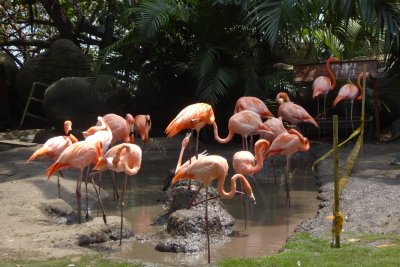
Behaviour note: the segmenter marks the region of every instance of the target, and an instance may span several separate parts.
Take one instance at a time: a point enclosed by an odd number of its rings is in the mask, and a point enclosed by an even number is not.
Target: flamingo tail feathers
[[[29,161],[35,160],[37,158],[44,155],[53,156],[48,154],[52,151],[47,147],[43,147],[39,149],[34,152],[28,160]]]
[[[53,165],[48,168],[46,174],[48,177],[49,180],[51,176],[56,172],[62,169],[64,168],[62,167],[69,165],[65,163],[61,163],[55,162]]]

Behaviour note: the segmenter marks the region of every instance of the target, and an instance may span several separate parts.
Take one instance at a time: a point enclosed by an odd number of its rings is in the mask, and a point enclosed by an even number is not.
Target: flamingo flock
[[[318,123],[303,107],[291,101],[287,93],[279,92],[275,99],[279,106],[276,117],[269,110],[264,101],[258,98],[248,96],[239,98],[232,115],[227,123],[228,133],[226,138],[220,138],[212,106],[206,103],[197,103],[184,107],[165,129],[168,138],[172,138],[182,131],[188,131],[182,142],[181,148],[172,184],[183,179],[196,180],[201,183],[188,205],[193,207],[205,202],[205,217],[208,253],[208,262],[210,262],[210,238],[208,230],[208,200],[219,197],[229,199],[235,196],[248,196],[255,205],[255,198],[251,185],[246,176],[253,175],[261,171],[267,158],[282,155],[286,157],[286,172],[285,179],[287,203],[290,207],[289,179],[291,158],[296,152],[310,150],[310,141],[298,130],[297,125],[304,123],[311,124],[318,128]],[[71,134],[72,124],[69,120],[64,123],[65,136],[60,136],[49,139],[43,146],[32,154],[29,161],[39,158],[50,158],[55,162],[48,168],[46,173],[49,180],[54,173],[67,169],[74,169],[78,170],[76,182],[76,196],[78,215],[78,223],[81,223],[81,183],[84,176],[84,168],[92,169],[91,173],[86,175],[86,181],[90,180],[96,191],[103,214],[103,221],[107,223],[106,217],[99,193],[94,180],[95,176],[106,170],[124,173],[124,181],[120,200],[121,218],[121,225],[120,246],[122,241],[122,232],[125,202],[124,198],[128,177],[136,175],[140,170],[142,162],[142,150],[149,139],[149,132],[152,126],[150,115],[138,115],[134,117],[127,113],[125,118],[112,113],[97,117],[97,123],[82,133],[84,138],[81,142]],[[220,155],[209,155],[205,152],[199,154],[199,132],[207,125],[212,126],[215,140],[220,143],[226,144],[232,140],[235,134],[242,136],[242,149],[233,154],[232,163],[235,174],[230,179],[230,190],[225,192],[224,183],[227,178],[229,167],[228,160]],[[313,86],[314,91],[313,98],[321,94],[326,96],[336,85],[335,77],[329,67],[330,62],[340,61],[332,56],[326,61],[326,66],[330,79],[324,76],[317,79]],[[342,87],[332,106],[343,100],[353,101],[361,98],[360,78],[365,74],[361,73],[358,80],[359,87],[349,84]],[[193,134],[196,130],[196,145],[195,156],[191,156],[182,165],[183,155]],[[218,196],[209,197],[208,189],[216,179]],[[196,198],[203,187],[205,187],[205,199],[196,202]],[[134,143],[139,135],[142,141],[142,148]],[[252,152],[253,136],[259,136],[254,145],[254,153]],[[294,125],[295,129],[286,127],[287,123]],[[240,191],[237,190],[237,184],[240,180]],[[252,138],[249,145],[248,137]]]

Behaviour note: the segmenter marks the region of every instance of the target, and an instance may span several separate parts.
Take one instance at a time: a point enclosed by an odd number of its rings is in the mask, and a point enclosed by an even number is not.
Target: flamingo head
[[[330,58],[326,61],[331,62],[341,62],[341,60],[342,59],[333,56],[329,57]]]
[[[68,120],[64,122],[64,130],[66,135],[69,136],[71,134],[72,128],[72,122],[69,120]]]
[[[289,102],[290,100],[287,93],[281,92],[279,93],[278,93],[276,97],[276,101],[277,101],[279,105],[285,102]]]

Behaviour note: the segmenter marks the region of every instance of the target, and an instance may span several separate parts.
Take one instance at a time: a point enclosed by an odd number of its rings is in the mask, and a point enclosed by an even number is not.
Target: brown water
[[[265,168],[253,178],[249,177],[257,202],[256,206],[249,206],[248,213],[247,227],[245,231],[241,201],[239,197],[222,201],[227,209],[233,215],[236,220],[232,235],[226,243],[212,247],[211,260],[213,262],[227,258],[240,258],[264,256],[275,254],[282,248],[286,240],[293,232],[297,224],[306,219],[314,217],[318,208],[317,193],[317,188],[309,166],[303,159],[292,160],[292,169],[294,173],[291,178],[291,206],[287,208],[283,170],[278,171],[277,179],[275,184],[274,171],[269,167]],[[163,212],[161,201],[163,197],[163,182],[168,174],[168,170],[175,167],[178,151],[167,155],[160,155],[150,154],[144,155],[141,170],[135,177],[131,177],[128,183],[129,192],[126,193],[125,202],[125,216],[132,224],[134,234],[154,233],[162,230],[165,226],[152,226],[152,218]],[[198,265],[207,263],[206,251],[195,253],[179,253],[159,252],[154,249],[154,244],[148,242],[134,240],[124,241],[121,247],[115,242],[96,245],[97,249],[112,252],[114,257],[139,260],[156,264],[179,265]],[[109,196],[104,202],[108,215],[120,215],[117,202],[112,202],[112,192],[108,190]],[[230,160],[233,153],[225,152],[225,157]],[[117,176],[119,189],[122,182],[122,176]],[[279,162],[286,162],[283,157]]]

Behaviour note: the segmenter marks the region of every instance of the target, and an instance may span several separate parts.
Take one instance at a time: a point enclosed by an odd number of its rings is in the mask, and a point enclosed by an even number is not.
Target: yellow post
[[[337,214],[340,213],[339,208],[339,185],[338,164],[339,157],[338,148],[338,115],[333,115],[333,148],[334,160],[333,164],[334,186],[334,215],[335,219],[334,220],[333,233],[332,233],[335,238],[335,246],[336,248],[340,248],[340,232],[341,228],[338,232],[338,227]]]

